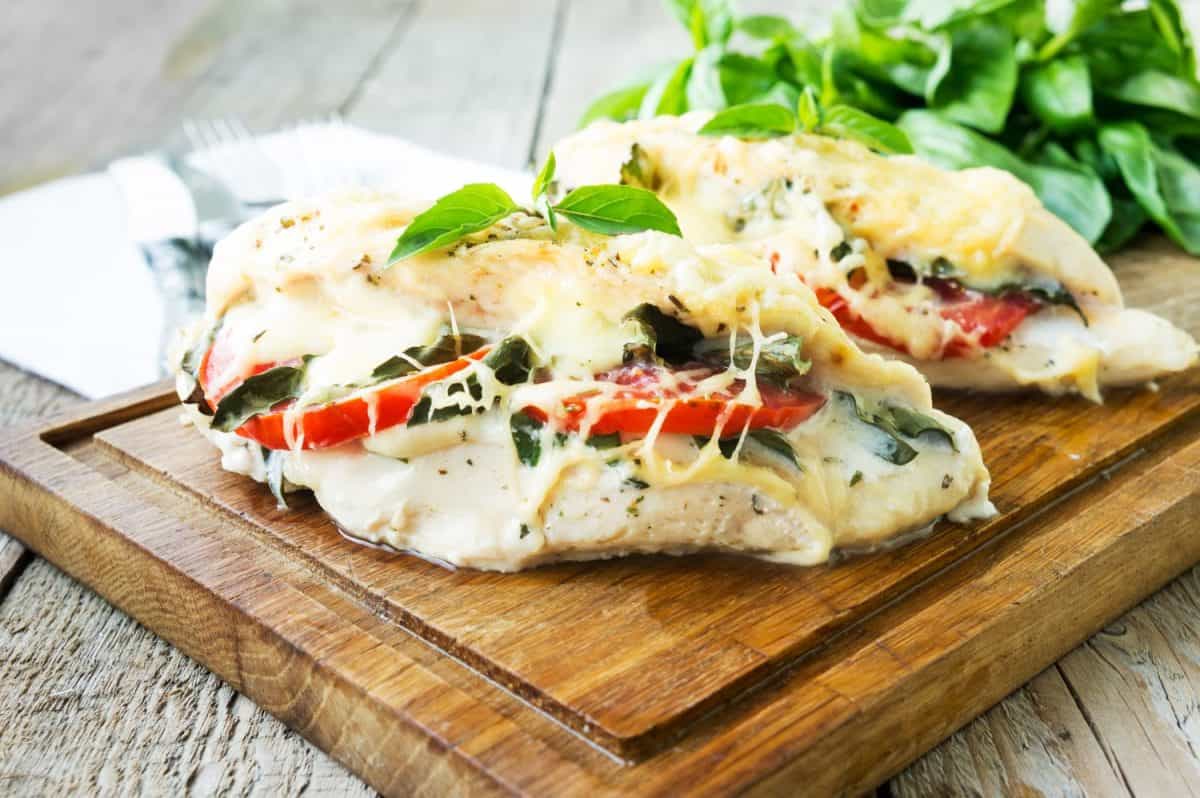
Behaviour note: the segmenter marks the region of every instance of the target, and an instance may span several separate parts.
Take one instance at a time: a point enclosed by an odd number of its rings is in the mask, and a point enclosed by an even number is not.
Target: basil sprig
[[[298,366],[278,366],[248,378],[219,401],[214,411],[211,424],[212,428],[225,432],[235,431],[252,417],[264,413],[284,401],[296,398],[300,395],[310,356],[306,356]]]
[[[572,191],[556,204],[549,200],[555,185],[555,159],[552,151],[533,183],[533,203],[536,212],[545,217],[552,231],[557,231],[557,216],[562,215],[580,228],[604,235],[619,235],[653,230],[679,236],[681,232],[675,215],[654,193],[634,186],[614,185],[581,186]],[[389,266],[403,259],[455,244],[466,236],[487,229],[508,216],[524,210],[499,186],[481,183],[468,185],[439,199],[431,208],[415,217],[401,235],[388,261]]]

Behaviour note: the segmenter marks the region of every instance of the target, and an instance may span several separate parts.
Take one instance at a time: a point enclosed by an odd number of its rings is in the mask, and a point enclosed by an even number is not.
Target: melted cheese
[[[992,388],[1037,386],[1054,394],[1073,389],[1098,400],[1100,383],[1130,381],[1132,375],[1152,376],[1194,365],[1198,349],[1193,339],[1166,324],[1154,325],[1161,336],[1139,357],[1132,348],[1117,348],[1112,330],[1145,328],[1146,320],[1110,321],[1122,310],[1122,296],[1113,274],[1081,237],[1044,208],[1029,187],[1006,172],[988,168],[948,172],[913,157],[883,158],[852,142],[804,135],[761,141],[695,135],[708,116],[697,113],[622,124],[599,122],[555,146],[559,181],[564,187],[620,180],[622,166],[635,151],[646,178],[678,217],[687,238],[706,244],[735,242],[780,274],[796,274],[812,286],[834,290],[881,336],[903,344],[913,362],[936,384]],[[924,285],[901,286],[890,277],[887,259],[901,260],[923,269],[943,258],[952,263],[968,284],[983,289],[1048,280],[1057,281],[1071,292],[1089,319],[1106,326],[1092,336],[1054,335],[1056,350],[1014,339],[1018,356],[977,347],[965,362],[942,361],[948,343],[965,336],[960,327],[936,313],[936,294]],[[1021,326],[1026,338],[1056,325],[1042,318],[1057,315],[1043,310]],[[847,275],[858,270],[867,277],[866,285],[851,286]],[[842,243],[850,244],[851,252],[838,260],[831,254]],[[1034,352],[1054,367],[1030,363]],[[894,350],[871,346],[872,350],[899,357]],[[980,365],[978,382],[970,379],[976,364]]]
[[[304,392],[284,418],[290,451],[279,454],[288,483],[311,488],[321,504],[352,536],[460,564],[508,570],[552,559],[703,548],[736,549],[802,563],[822,562],[836,546],[879,540],[969,506],[985,512],[988,477],[972,434],[961,422],[932,411],[928,387],[912,367],[861,353],[793,275],[774,274],[750,250],[728,245],[695,246],[658,232],[602,239],[567,228],[556,243],[518,217],[504,223],[512,235],[474,237],[451,251],[428,253],[385,270],[383,264],[409,215],[386,197],[360,194],[284,206],[241,228],[220,245],[209,275],[209,317],[243,352],[240,366],[311,356]],[[657,423],[644,438],[604,451],[585,444],[601,403],[593,400],[577,434],[565,432],[555,420],[564,400],[585,392],[612,393],[619,388],[592,376],[619,365],[631,331],[623,315],[645,301],[676,314],[711,338],[747,336],[754,343],[751,363],[703,378],[696,390],[718,392],[752,376],[759,351],[778,336],[799,336],[813,369],[805,379],[813,392],[846,390],[868,401],[901,404],[937,417],[955,437],[957,452],[937,441],[914,441],[919,457],[902,467],[871,454],[870,429],[833,402],[788,434],[803,469],[743,439],[730,459],[713,442],[701,449],[688,438],[660,433],[668,405],[660,403]],[[453,408],[467,414],[410,427],[373,428],[379,410],[369,404],[370,436],[329,450],[304,450],[300,418],[307,406],[344,393],[381,362],[411,346],[431,343],[444,327],[482,334],[493,341],[514,333],[528,340],[537,362],[553,379],[506,387],[482,361],[425,390],[432,409]],[[536,466],[520,462],[509,425],[510,415],[530,406],[546,415]],[[208,430],[225,452],[226,466],[263,480],[250,443]],[[738,401],[760,401],[752,378]]]

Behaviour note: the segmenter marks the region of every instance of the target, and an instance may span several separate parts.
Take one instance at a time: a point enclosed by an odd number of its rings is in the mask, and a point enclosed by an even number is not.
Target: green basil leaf
[[[468,402],[457,404],[449,404],[433,409],[430,395],[423,394],[410,413],[406,426],[413,427],[432,422],[439,422],[457,417],[471,415],[482,410]],[[482,398],[482,387],[473,373],[464,382],[452,382],[446,390],[448,396],[466,392],[476,402]]]
[[[802,357],[802,339],[796,336],[788,336],[762,344],[755,367],[756,377],[782,387],[792,380],[807,373],[811,368],[811,362]],[[737,336],[732,349],[732,359],[728,338],[714,338],[701,341],[692,346],[694,355],[705,362],[722,369],[732,364],[743,370],[749,368],[754,356],[754,339],[749,336]]]
[[[684,27],[690,31],[694,45],[697,50],[711,44],[723,44],[727,42],[733,31],[735,15],[730,0],[667,0],[667,4]]]
[[[698,134],[708,136],[731,136],[748,139],[762,139],[790,135],[795,131],[796,118],[787,108],[772,104],[748,104],[734,106],[718,112],[704,125],[699,129]]]
[[[536,177],[532,187],[532,197],[535,209],[544,216],[552,232],[557,232],[557,218],[548,196],[555,185],[556,159],[553,150],[548,155],[546,160]]]
[[[1118,81],[1101,83],[1097,88],[1100,94],[1130,104],[1163,109],[1181,114],[1192,119],[1200,119],[1200,86],[1194,78],[1177,76],[1156,70],[1149,69],[1133,73]]]
[[[680,115],[688,110],[687,87],[693,64],[693,60],[689,58],[683,60],[673,69],[665,73],[653,82],[643,98],[637,114],[639,118],[651,118],[662,115]]]
[[[595,434],[590,436],[586,439],[585,444],[590,447],[599,450],[604,450],[618,447],[622,445],[622,442],[620,433],[611,433],[607,434]]]
[[[754,38],[771,41],[783,40],[795,35],[796,31],[790,22],[783,16],[765,15],[752,15],[739,18],[736,23],[737,29]]]
[[[222,398],[215,408],[211,423],[212,428],[225,432],[233,432],[253,417],[266,412],[282,402],[296,398],[301,394],[308,361],[307,356],[300,366],[278,366],[248,378]]]
[[[1015,94],[1018,72],[1013,38],[1010,32],[998,26],[987,24],[976,24],[955,31],[952,36],[951,64],[949,70],[936,88],[931,104],[945,117],[985,132],[996,133],[1003,129]]]
[[[453,244],[465,236],[488,228],[520,209],[510,196],[495,184],[478,183],[468,185],[441,198],[428,210],[420,214],[405,228],[389,258],[388,266],[406,258]]]
[[[372,372],[370,382],[356,387],[360,387],[401,377],[430,366],[444,364],[476,351],[486,345],[487,341],[481,336],[470,334],[453,335],[448,333],[442,335],[432,344],[425,346],[416,346],[405,349],[402,356],[394,356],[375,367]]]
[[[897,154],[910,153],[914,150],[905,131],[891,124],[852,107],[841,105],[835,105],[825,110],[820,133],[857,141],[872,149],[885,154]]]
[[[806,86],[804,91],[799,100],[797,107],[797,117],[801,128],[805,133],[818,130],[822,123],[822,112],[814,91],[811,86]]]
[[[547,193],[555,179],[556,167],[556,161],[554,152],[550,151],[542,167],[536,177],[532,186],[532,198],[535,200],[539,197]]]
[[[532,353],[528,342],[520,336],[509,336],[496,345],[483,359],[483,364],[492,369],[498,381],[506,385],[515,385],[528,382],[532,368]]]
[[[1191,36],[1178,3],[1173,0],[1151,0],[1149,11],[1169,48],[1178,55],[1181,61],[1181,73],[1188,75],[1196,75],[1196,60]]]
[[[654,162],[644,148],[635,141],[631,146],[629,158],[622,164],[620,172],[620,184],[643,188],[655,192],[661,185],[661,177],[658,173]]]
[[[854,395],[839,390],[836,394],[838,400],[850,406],[859,420],[875,428],[881,433],[875,453],[882,458],[897,465],[904,465],[916,457],[918,452],[901,438],[915,439],[925,435],[930,435],[939,439],[945,444],[957,451],[952,433],[931,417],[907,407],[883,404],[869,411]]]
[[[680,236],[680,230],[675,215],[651,191],[631,186],[613,185],[581,186],[570,193],[553,208],[579,227],[589,231],[606,235],[618,235],[653,230]]]
[[[695,346],[703,339],[703,334],[697,329],[682,322],[650,303],[642,303],[622,316],[622,321],[631,325],[635,332],[633,340],[624,346],[623,362],[628,363],[636,362],[651,363],[662,361],[674,364],[684,363],[692,359]]]
[[[777,431],[763,428],[747,432],[747,440],[752,441],[772,453],[780,456],[787,460],[797,469],[803,470],[795,451],[791,444],[785,436]]]
[[[1148,214],[1136,200],[1113,197],[1113,214],[1108,226],[1096,244],[1096,249],[1102,253],[1110,253],[1120,250],[1135,238],[1142,229],[1149,218]]]
[[[1076,0],[1073,5],[1072,14],[1065,27],[1041,47],[1037,57],[1044,62],[1053,58],[1079,36],[1120,5],[1121,0]]]
[[[850,68],[875,80],[888,83],[910,94],[931,101],[949,70],[952,54],[952,39],[946,32],[924,32],[914,28],[899,28],[891,30],[876,30],[861,24],[855,14],[846,9],[833,16],[832,42],[838,54],[833,63],[835,75],[829,76],[840,83],[846,79],[846,69],[837,66],[843,60]],[[823,103],[832,104],[832,98],[822,96]]]
[[[513,441],[519,461],[525,465],[533,467],[539,463],[542,450],[542,422],[522,412],[512,415],[510,419],[510,428]]]
[[[1192,254],[1200,254],[1200,171],[1195,164],[1177,152],[1154,142],[1145,128],[1135,122],[1123,122],[1102,126],[1099,139],[1101,146],[1115,158],[1127,187],[1148,215],[1158,223],[1176,243]]]
[[[652,81],[644,81],[616,89],[597,98],[585,111],[580,118],[577,127],[582,128],[600,119],[609,119],[617,121],[626,121],[637,117],[640,108],[652,84]]]
[[[1024,74],[1021,81],[1021,94],[1025,103],[1034,114],[1057,133],[1073,133],[1094,123],[1094,114],[1091,81],[1086,59],[1082,56],[1071,56],[1035,66]]]

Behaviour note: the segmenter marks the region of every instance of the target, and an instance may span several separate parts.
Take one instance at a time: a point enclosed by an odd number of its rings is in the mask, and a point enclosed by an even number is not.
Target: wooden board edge
[[[356,659],[325,648],[344,635],[347,621],[304,593],[285,574],[268,575],[267,565],[282,558],[256,538],[240,541],[246,551],[229,553],[185,571],[120,533],[121,523],[159,526],[172,536],[196,534],[155,508],[143,506],[127,517],[107,506],[122,489],[39,437],[35,430],[0,443],[0,525],[41,556],[201,664],[386,795],[408,795],[416,791],[451,794],[514,794],[516,785],[479,763],[478,739],[499,740],[506,746],[535,751],[550,772],[570,771],[583,784],[592,777],[523,730],[397,650],[389,651],[395,676],[363,675]],[[435,694],[479,726],[474,740],[447,740],[441,730],[446,724],[429,699]],[[372,727],[386,746],[406,752],[401,770],[378,750],[364,751],[356,745]],[[238,560],[262,565],[258,580],[233,588],[223,569]],[[288,624],[297,605],[315,609],[322,615],[321,633],[314,636],[312,623]],[[25,468],[36,458],[55,475],[45,482],[31,478]],[[332,695],[355,696],[351,717],[338,717]],[[70,415],[60,424],[90,423],[87,415]],[[104,501],[90,501],[88,491],[102,489]],[[268,594],[281,584],[286,596]],[[148,402],[159,395],[148,391]]]
[[[895,631],[883,634],[867,656],[894,664],[895,689],[866,699],[850,696],[855,709],[845,722],[829,726],[818,742],[753,784],[748,794],[774,796],[794,795],[799,783],[814,794],[861,794],[874,789],[1047,668],[1117,618],[1200,561],[1200,441],[1192,435],[1188,444],[1123,479],[1126,492],[1112,508],[1096,502],[1090,490],[1079,490],[1017,530],[951,567],[958,582],[981,584],[1017,558],[1036,558],[1043,536],[1106,520],[1109,513],[1123,515],[1113,542],[1069,564],[1045,583],[1016,591],[972,633],[946,648],[932,663],[911,670],[897,641],[925,619],[938,616],[938,600],[905,618]],[[1168,477],[1178,480],[1176,494],[1168,503],[1155,502],[1153,487]],[[1071,607],[1070,625],[1064,627],[1061,607]],[[951,708],[935,723],[937,707]],[[951,595],[943,600],[959,604],[962,596]],[[872,623],[883,628],[887,612]],[[944,588],[929,586],[917,590],[938,591]],[[998,578],[987,585],[1004,588]],[[984,603],[982,594],[972,594],[978,603]],[[829,762],[843,765],[830,770]]]

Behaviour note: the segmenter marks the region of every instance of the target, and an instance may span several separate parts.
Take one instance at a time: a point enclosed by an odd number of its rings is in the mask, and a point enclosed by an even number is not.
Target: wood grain
[[[24,2],[6,12],[5,25],[0,26],[0,96],[3,100],[3,140],[5,151],[22,155],[0,163],[0,195],[49,178],[100,166],[116,156],[183,143],[179,134],[181,120],[188,117],[237,116],[253,129],[266,129],[338,110],[360,82],[413,4],[400,0],[360,0],[339,4],[337,14],[316,0],[281,3],[245,3],[234,0],[182,0],[168,4],[146,0],[125,0],[115,3]]]

